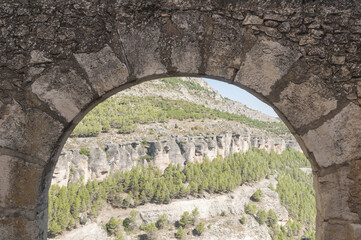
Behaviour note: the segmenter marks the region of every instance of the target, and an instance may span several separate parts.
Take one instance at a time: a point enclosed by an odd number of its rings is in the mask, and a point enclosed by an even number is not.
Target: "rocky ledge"
[[[201,162],[205,157],[212,159],[218,156],[226,157],[230,154],[241,152],[245,152],[253,147],[267,150],[269,152],[273,151],[280,153],[289,148],[300,150],[299,146],[295,140],[286,140],[279,138],[275,138],[235,134],[229,133],[214,135],[182,136],[169,136],[158,140],[148,141],[116,142],[93,142],[85,148],[76,147],[62,151],[53,175],[52,184],[64,186],[83,177],[85,182],[92,178],[101,181],[105,178],[113,171],[129,170],[134,166],[152,163],[163,171],[170,163],[183,165],[189,162]]]

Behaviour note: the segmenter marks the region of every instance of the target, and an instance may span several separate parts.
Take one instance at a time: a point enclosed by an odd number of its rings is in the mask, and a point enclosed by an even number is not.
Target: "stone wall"
[[[4,0],[0,4],[0,187],[0,236],[4,239],[46,239],[47,207],[47,194],[58,157],[70,133],[85,114],[100,102],[117,92],[143,81],[169,76],[194,76],[214,78],[242,87],[272,106],[293,133],[313,167],[318,214],[317,219],[317,239],[355,240],[361,238],[361,203],[358,196],[361,191],[357,169],[361,160],[361,107],[361,40],[361,2],[354,0],[324,1],[298,0],[253,0],[209,0],[203,1],[185,0],[135,1],[131,0],[93,2],[84,0],[56,1],[44,0],[40,1]]]

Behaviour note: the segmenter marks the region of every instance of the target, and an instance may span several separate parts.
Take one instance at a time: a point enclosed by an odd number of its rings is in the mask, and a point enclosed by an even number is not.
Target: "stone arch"
[[[47,4],[2,2],[0,6],[0,53],[0,133],[0,236],[4,239],[46,239],[47,205],[47,192],[59,152],[73,128],[92,107],[116,92],[143,81],[169,76],[204,76],[232,83],[249,91],[273,107],[295,136],[312,164],[317,203],[317,239],[361,239],[361,187],[360,183],[361,137],[361,91],[360,44],[361,24],[359,20],[360,4],[351,0],[334,3],[315,3],[311,1],[217,1],[170,1],[164,0],[153,3],[140,1],[109,1],[99,4],[83,1],[72,1],[68,4],[52,3]]]

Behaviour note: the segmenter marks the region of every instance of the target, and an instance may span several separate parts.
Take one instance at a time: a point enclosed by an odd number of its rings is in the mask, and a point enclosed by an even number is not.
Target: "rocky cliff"
[[[133,166],[149,164],[151,162],[163,171],[170,163],[183,165],[189,162],[201,162],[205,157],[212,159],[219,155],[223,157],[236,152],[244,152],[253,147],[274,151],[280,153],[289,147],[300,150],[299,146],[290,133],[286,131],[282,136],[268,131],[266,127],[251,126],[243,123],[223,118],[218,119],[214,118],[198,119],[192,119],[183,120],[171,119],[167,121],[150,122],[139,124],[131,134],[119,134],[115,128],[111,128],[104,132],[100,132],[97,137],[69,138],[58,161],[53,177],[52,184],[66,185],[79,179],[83,176],[85,181],[92,179],[102,180],[114,171],[130,170]],[[197,78],[172,78],[151,81],[138,85],[114,95],[112,98],[121,98],[125,96],[135,96],[139,97],[158,96],[164,99],[183,100],[228,113],[246,116],[253,120],[258,120],[264,123],[275,122],[280,120],[248,108],[242,104],[222,97],[218,92],[210,87],[204,80]],[[119,111],[118,115],[125,114]]]
[[[83,176],[85,182],[89,179],[96,179],[101,181],[113,171],[130,170],[133,166],[142,165],[146,165],[151,162],[163,171],[170,163],[183,165],[189,162],[200,162],[205,158],[213,159],[218,155],[224,157],[230,154],[240,152],[244,152],[253,147],[274,151],[280,153],[288,148],[293,148],[300,151],[298,144],[293,140],[286,140],[279,138],[272,138],[264,136],[255,136],[227,133],[216,135],[180,136],[170,136],[162,138],[158,140],[119,142],[103,142],[95,141],[87,145],[85,154],[80,153],[83,148],[76,148],[64,150],[59,158],[53,177],[52,184],[56,184],[62,186],[79,179]]]

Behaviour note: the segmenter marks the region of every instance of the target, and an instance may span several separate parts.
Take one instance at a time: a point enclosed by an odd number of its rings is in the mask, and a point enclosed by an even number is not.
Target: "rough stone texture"
[[[150,19],[150,20],[136,24],[134,26],[130,26],[125,23],[120,24],[118,30],[121,42],[124,47],[124,52],[127,56],[127,60],[134,70],[133,71],[133,75],[137,78],[141,78],[153,75],[163,74],[167,72],[166,66],[162,62],[161,53],[161,49],[157,47],[161,39],[161,33],[159,20]],[[167,59],[169,63],[170,56],[168,56]],[[169,53],[170,49],[165,49]]]
[[[361,98],[359,86],[361,71],[360,21],[361,5],[359,1],[344,0],[336,1],[263,1],[222,1],[218,0],[198,1],[189,0],[131,1],[112,1],[92,2],[80,0],[64,3],[60,1],[15,1],[5,0],[0,2],[0,151],[14,157],[20,156],[26,162],[43,165],[41,188],[37,193],[36,221],[25,218],[18,221],[4,211],[0,211],[1,227],[1,237],[8,239],[46,239],[46,196],[55,164],[67,137],[76,124],[87,111],[114,91],[142,81],[159,77],[180,75],[212,77],[242,86],[273,107],[300,141],[302,147],[314,166],[314,174],[321,179],[328,175],[332,184],[315,184],[318,195],[318,212],[317,239],[352,239],[346,232],[355,224],[359,224],[360,218],[357,214],[361,201],[350,194],[361,184],[342,176],[340,168],[350,166],[350,161],[359,160],[361,155],[359,140],[360,132],[360,110]],[[58,68],[67,69],[63,74],[70,76],[74,72],[78,81],[72,84],[62,78],[54,82],[51,72]],[[325,208],[334,196],[341,201],[341,213],[337,207],[328,209],[328,216],[337,217],[337,221],[325,219]],[[305,101],[303,94],[294,94],[297,90],[299,84],[301,91],[312,93],[311,100]],[[89,85],[92,89],[89,105],[83,97]],[[16,175],[3,169],[0,175],[16,179]],[[5,190],[21,188],[13,182]],[[317,76],[319,84],[315,85],[311,76]],[[30,209],[25,208],[19,211],[19,217]],[[315,94],[315,90],[309,88],[317,88],[321,94]],[[64,98],[69,107],[64,109]],[[293,105],[299,111],[291,111]],[[56,94],[49,96],[48,90]]]
[[[295,83],[291,82],[282,92],[279,97],[281,101],[274,103],[282,112],[288,116],[290,121],[294,127],[299,128],[305,125],[309,124],[313,126],[313,122],[326,115],[337,108],[337,102],[332,96],[332,92],[328,91],[327,89],[323,88],[322,83],[316,76],[312,76],[309,80],[302,83]],[[295,99],[303,99],[303,101],[298,101]],[[302,112],[304,114],[298,114]]]
[[[1,191],[0,200],[0,207],[23,208],[35,208],[37,201],[37,190],[40,184],[42,169],[42,167],[36,165],[31,163],[27,163],[22,160],[10,156],[2,155],[0,157],[0,163],[1,169],[5,169],[6,174],[1,176],[0,181],[0,193]]]
[[[284,76],[292,65],[300,57],[300,53],[294,51],[287,47],[285,47],[278,43],[264,39],[259,40],[247,54],[245,60],[236,76],[235,81],[251,89],[257,89],[257,92],[265,96],[269,95],[272,90],[272,86]]]
[[[90,86],[87,86],[86,81],[76,73],[73,69],[56,67],[52,69],[47,73],[43,74],[37,79],[36,79],[32,85],[32,91],[37,94],[40,99],[48,103],[52,109],[57,111],[69,121],[71,121],[80,111],[85,105],[90,103],[93,94]]]
[[[361,135],[361,120],[359,117],[361,113],[361,108],[353,103],[351,103],[345,107],[336,115],[322,124],[321,126],[313,130],[311,130],[302,137],[310,152],[313,152],[314,155],[318,164],[323,167],[328,167],[335,164],[342,164],[349,161],[361,158],[361,142],[358,140]]]
[[[86,54],[84,53],[79,54],[75,54],[75,57],[81,66],[83,67],[87,74],[90,82],[99,95],[103,95],[104,93],[117,87],[125,83],[128,76],[128,71],[126,67],[117,57],[109,46],[105,46],[100,52]]]
[[[40,164],[45,164],[47,160],[50,157],[53,146],[57,141],[63,125],[47,114],[37,109],[31,108],[23,110],[19,103],[14,101],[13,104],[5,106],[10,114],[4,116],[0,121],[1,126],[0,131],[0,146],[6,148],[16,149],[23,154],[27,154],[33,157],[32,162],[36,162]]]
[[[0,219],[0,233],[1,239],[36,239],[39,237],[32,229],[37,228],[36,223],[35,221],[29,221],[26,217],[22,216],[18,216],[14,217],[10,216],[5,218]]]

